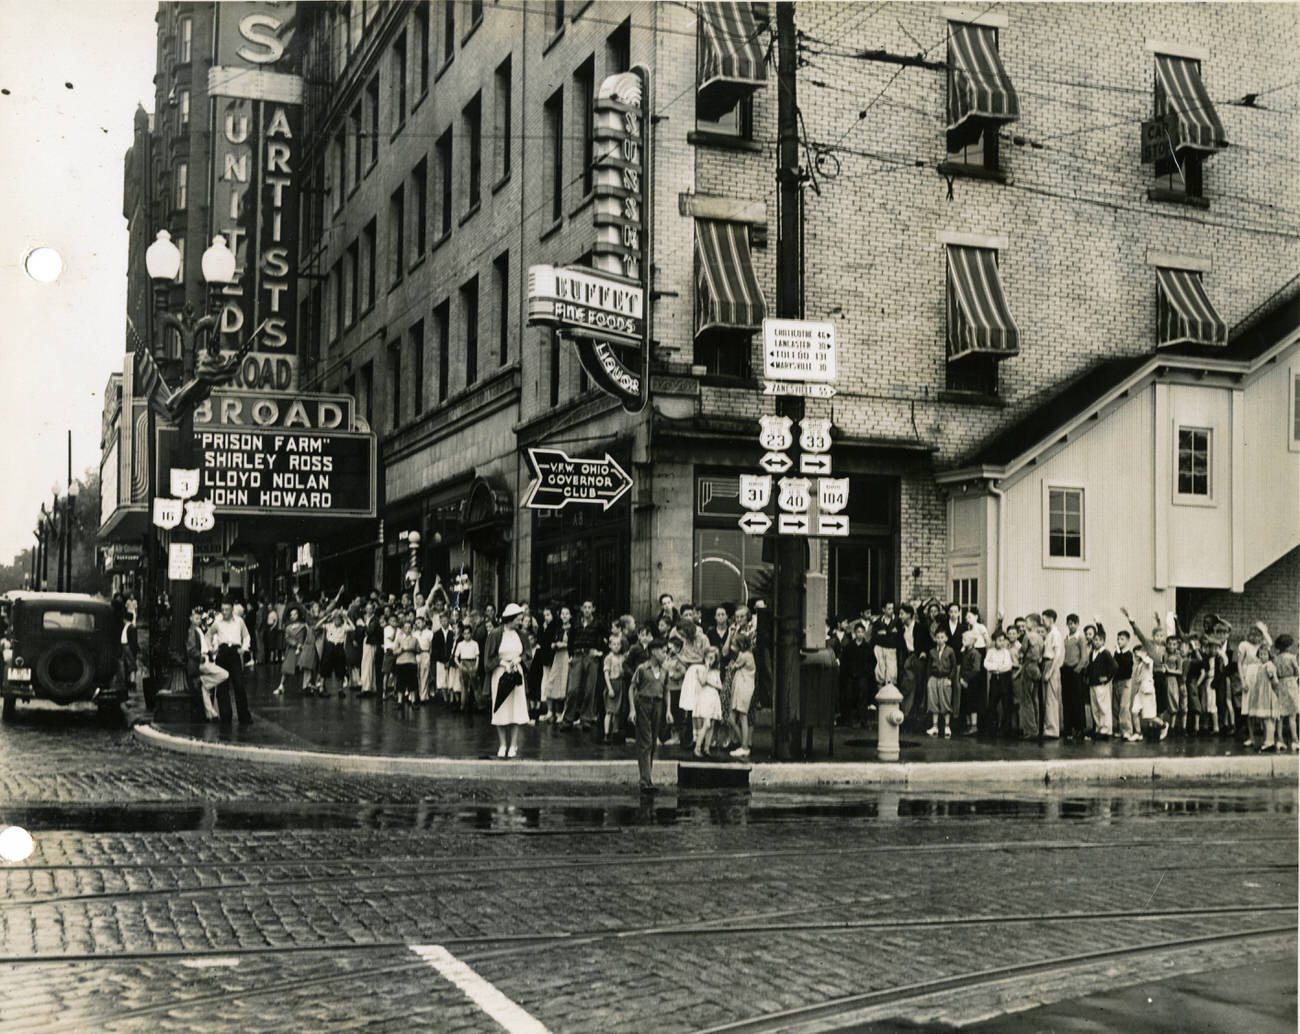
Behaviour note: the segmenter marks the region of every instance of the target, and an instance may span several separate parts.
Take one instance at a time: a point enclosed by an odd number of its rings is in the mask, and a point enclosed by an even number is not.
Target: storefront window
[[[696,481],[695,522],[692,581],[694,602],[707,609],[722,603],[746,602],[759,597],[772,600],[772,564],[764,559],[763,538],[747,535],[736,524],[744,510],[740,507],[737,470],[724,473],[698,475]]]

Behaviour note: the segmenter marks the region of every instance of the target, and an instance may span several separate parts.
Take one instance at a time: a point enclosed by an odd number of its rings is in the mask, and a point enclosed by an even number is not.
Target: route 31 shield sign
[[[779,483],[778,505],[783,510],[789,512],[802,513],[808,510],[810,503],[810,478],[782,478]]]
[[[793,437],[791,432],[792,422],[791,418],[784,416],[769,415],[759,417],[761,428],[759,441],[763,449],[770,451],[783,451],[789,448],[793,442]]]
[[[772,479],[771,475],[755,475],[741,474],[739,478],[740,501],[742,506],[748,510],[761,510],[767,508],[771,497]]]

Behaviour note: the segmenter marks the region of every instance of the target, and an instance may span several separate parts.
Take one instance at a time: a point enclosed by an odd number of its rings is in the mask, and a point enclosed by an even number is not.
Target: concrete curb
[[[1047,785],[1055,784],[1226,779],[1284,779],[1295,782],[1300,774],[1300,761],[1295,754],[1207,757],[908,763],[758,763],[749,769],[752,788],[794,788],[872,786],[913,787],[965,787],[974,784],[1012,783]],[[499,760],[360,755],[210,742],[164,732],[147,723],[135,723],[132,733],[147,745],[178,753],[231,758],[348,773],[431,777],[452,780],[483,780],[517,782],[599,783],[631,787],[637,780],[636,761],[540,761],[533,759]],[[654,780],[663,787],[677,784],[677,760],[656,760]]]

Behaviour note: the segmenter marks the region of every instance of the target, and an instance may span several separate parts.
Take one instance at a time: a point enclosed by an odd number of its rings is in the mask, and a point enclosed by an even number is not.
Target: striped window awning
[[[973,141],[987,122],[1006,122],[1018,120],[1020,113],[1018,95],[1000,59],[996,34],[994,28],[977,25],[952,23],[949,41],[949,81],[948,130],[951,150]]]
[[[761,326],[766,312],[765,300],[753,267],[748,237],[749,227],[743,223],[701,219],[695,219],[697,309],[696,314],[696,334],[712,328],[755,329]]]
[[[1191,343],[1211,345],[1227,345],[1227,325],[1217,312],[1205,291],[1200,273],[1190,270],[1157,268],[1157,315],[1158,347],[1178,343]]]
[[[697,5],[699,24],[697,59],[697,111],[702,119],[715,120],[735,106],[742,96],[764,86],[766,81],[766,64],[761,29],[749,2],[702,2]]]
[[[1156,54],[1157,99],[1156,114],[1170,116],[1172,141],[1175,152],[1187,148],[1215,152],[1227,146],[1225,130],[1202,81],[1197,62],[1192,59]]]
[[[983,353],[998,358],[1014,356],[1019,353],[1019,330],[1009,308],[1000,278],[995,250],[949,244],[947,248],[948,270],[948,361]]]

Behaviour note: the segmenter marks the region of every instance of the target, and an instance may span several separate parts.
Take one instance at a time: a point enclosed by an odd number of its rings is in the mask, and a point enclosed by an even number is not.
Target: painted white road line
[[[440,974],[463,992],[504,1029],[512,1034],[550,1034],[548,1028],[508,998],[490,983],[440,945],[410,945],[411,949]]]

